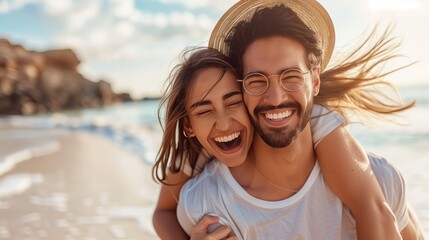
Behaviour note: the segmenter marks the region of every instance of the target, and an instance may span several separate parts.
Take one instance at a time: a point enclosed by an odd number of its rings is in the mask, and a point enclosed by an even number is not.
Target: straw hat
[[[271,7],[282,4],[292,9],[309,28],[315,32],[321,45],[322,53],[322,57],[321,70],[325,69],[331,57],[335,43],[335,35],[333,23],[327,11],[315,0],[241,0],[232,6],[219,20],[211,34],[208,46],[216,49],[225,54],[228,54],[228,48],[224,41],[230,30],[239,22],[245,20],[250,20],[254,13],[258,8]]]

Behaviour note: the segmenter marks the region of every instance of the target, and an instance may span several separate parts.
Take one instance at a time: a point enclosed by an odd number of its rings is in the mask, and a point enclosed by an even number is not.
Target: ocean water
[[[116,143],[120,146],[138,155],[145,164],[151,165],[155,158],[161,139],[162,132],[156,115],[159,101],[148,101],[129,103],[102,108],[68,111],[52,114],[27,117],[14,116],[0,117],[0,201],[3,196],[22,192],[41,181],[43,177],[38,175],[16,176],[12,179],[1,179],[1,175],[13,168],[17,163],[28,160],[35,156],[43,155],[58,150],[58,143],[48,135],[43,135],[43,131],[36,131],[32,134],[31,129],[65,129],[69,131],[84,131],[103,136]],[[357,124],[352,124],[349,129],[367,151],[383,156],[394,164],[402,173],[406,183],[408,200],[419,218],[426,238],[429,238],[429,176],[428,172],[429,166],[429,87],[400,88],[401,93],[406,101],[417,99],[417,106],[403,114],[401,122],[405,125],[396,125],[388,123],[381,123],[375,128],[370,128]],[[16,147],[3,148],[1,143],[19,141]],[[13,131],[5,129],[5,126],[14,126]]]

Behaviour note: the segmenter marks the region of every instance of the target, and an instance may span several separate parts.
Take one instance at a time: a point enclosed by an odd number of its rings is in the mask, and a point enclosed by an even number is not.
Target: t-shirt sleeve
[[[216,162],[210,162],[207,166],[207,168],[197,176],[187,181],[181,190],[177,207],[176,212],[177,218],[179,223],[185,232],[190,236],[192,229],[199,221],[202,216],[207,213],[207,205],[211,204],[208,199],[209,193],[212,189],[210,184],[213,184],[213,181],[210,181],[209,177],[215,170],[216,166]]]
[[[187,200],[186,200],[182,198],[186,198],[186,193],[181,193],[181,197],[180,195],[181,200],[178,203],[177,209],[176,212],[177,218],[183,230],[190,236],[191,234],[192,229],[196,224],[196,222],[192,219],[187,210],[186,207]]]
[[[312,133],[313,139],[313,144],[315,149],[319,142],[331,132],[345,122],[345,119],[339,114],[331,110],[324,106],[318,104],[314,104],[311,116],[310,125]]]
[[[377,178],[383,192],[386,200],[395,216],[396,217],[399,230],[403,230],[409,222],[408,207],[405,191],[405,183],[403,178],[401,174],[394,166],[389,163],[384,159],[376,156],[370,153],[368,156],[370,160],[372,169]]]
[[[178,203],[176,211],[177,218],[179,223],[184,231],[190,236],[193,227],[197,224],[198,220],[194,218],[199,214],[194,214],[195,208],[198,208],[199,212],[204,210],[200,208],[200,202],[205,198],[201,197],[202,192],[197,189],[199,185],[198,183],[204,179],[204,173],[197,176],[187,181],[181,189]],[[199,198],[200,201],[194,201]]]
[[[213,158],[211,154],[209,153],[204,149],[203,149],[199,155],[197,161],[193,174],[192,173],[192,169],[190,164],[189,161],[185,161],[185,163],[182,171],[183,171],[184,174],[190,177],[193,177],[201,173],[207,163]]]

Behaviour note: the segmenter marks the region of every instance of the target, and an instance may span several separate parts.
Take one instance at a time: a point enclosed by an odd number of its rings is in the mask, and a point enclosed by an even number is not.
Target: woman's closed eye
[[[213,112],[213,110],[209,109],[204,109],[206,110],[201,110],[196,112],[195,115],[198,116],[202,116],[207,115]]]
[[[227,107],[235,107],[242,106],[240,105],[244,102],[241,100],[236,100],[238,101],[234,101],[232,102],[227,104]]]
[[[198,117],[202,117],[209,116],[215,112],[216,111],[218,111],[214,108],[210,108],[207,106],[201,106],[193,111],[193,114]],[[232,109],[243,106],[242,105],[243,103],[243,101],[241,97],[237,99],[229,99],[229,101],[225,101],[222,106],[226,109]],[[221,111],[220,108],[219,111]]]

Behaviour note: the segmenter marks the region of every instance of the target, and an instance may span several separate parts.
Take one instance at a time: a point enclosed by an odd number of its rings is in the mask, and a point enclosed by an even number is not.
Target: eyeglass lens
[[[269,82],[268,78],[274,77],[279,75],[273,75],[268,77],[260,73],[252,73],[245,78],[243,83],[245,90],[251,94],[256,95],[263,94],[269,86]],[[298,70],[285,70],[280,76],[280,85],[285,89],[289,91],[296,91],[301,89],[304,84],[304,75],[309,72],[303,73]]]

